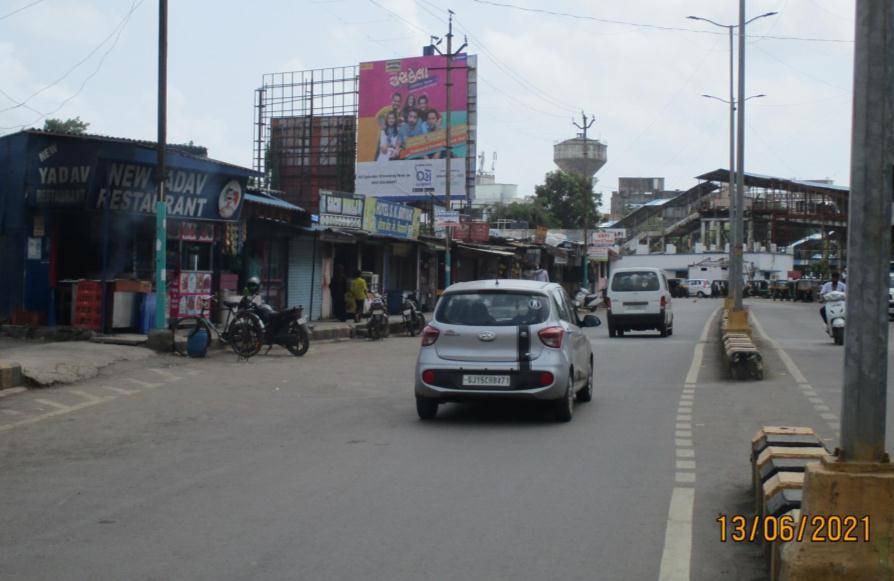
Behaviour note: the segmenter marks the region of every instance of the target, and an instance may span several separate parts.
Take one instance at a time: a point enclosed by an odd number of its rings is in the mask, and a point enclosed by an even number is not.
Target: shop
[[[153,143],[99,136],[62,134],[31,130],[0,137],[0,174],[3,180],[0,201],[0,272],[21,274],[0,279],[0,317],[33,324],[69,324],[101,331],[148,330],[154,323],[155,287],[155,253],[156,149]],[[167,153],[166,190],[167,216],[167,295],[170,318],[198,313],[203,309],[201,297],[219,293],[237,292],[237,274],[225,269],[227,257],[238,255],[248,236],[241,220],[247,180],[256,174],[252,170],[208,159],[201,147],[169,145]]]

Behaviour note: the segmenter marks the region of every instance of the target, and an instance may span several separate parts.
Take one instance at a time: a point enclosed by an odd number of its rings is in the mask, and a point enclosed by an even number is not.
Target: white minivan
[[[689,279],[686,283],[688,290],[688,297],[697,297],[702,298],[712,296],[712,291],[711,284],[708,280],[702,279]]]
[[[610,337],[622,337],[625,331],[634,330],[657,330],[663,338],[673,334],[673,315],[671,303],[671,295],[666,278],[662,270],[657,268],[623,268],[612,271],[607,290],[608,328]]]

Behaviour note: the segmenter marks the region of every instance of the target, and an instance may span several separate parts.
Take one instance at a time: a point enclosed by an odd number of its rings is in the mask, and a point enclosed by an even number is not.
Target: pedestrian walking
[[[364,310],[364,303],[367,297],[368,289],[365,279],[363,278],[360,270],[356,270],[352,281],[350,289],[355,301],[355,311],[354,318],[355,322],[359,322],[361,320]]]

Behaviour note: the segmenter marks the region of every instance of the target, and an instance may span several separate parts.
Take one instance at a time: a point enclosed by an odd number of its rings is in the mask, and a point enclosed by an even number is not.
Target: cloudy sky
[[[334,66],[419,54],[429,35],[445,33],[447,7],[456,13],[456,33],[469,36],[469,52],[479,54],[479,151],[498,153],[497,180],[517,184],[527,193],[552,169],[552,144],[575,135],[571,120],[582,109],[597,116],[592,134],[608,144],[609,162],[598,175],[600,191],[615,189],[618,176],[665,176],[669,188],[689,188],[695,175],[728,165],[728,111],[723,104],[700,97],[705,92],[725,98],[728,93],[728,39],[725,31],[685,18],[694,14],[726,23],[738,19],[737,0],[494,0],[502,4],[567,13],[579,18],[531,12],[469,0],[179,0],[171,2],[169,64],[169,139],[207,145],[212,157],[251,166],[253,125],[253,93],[264,73]],[[43,123],[42,116],[79,117],[90,122],[90,132],[154,139],[158,0],[0,0],[0,134]],[[768,95],[747,104],[747,170],[803,179],[831,178],[837,183],[848,182],[853,43],[755,38],[748,43],[747,93]],[[854,0],[748,0],[749,16],[775,10],[780,14],[752,23],[748,34],[850,41],[853,37]],[[661,30],[652,26],[692,30]]]

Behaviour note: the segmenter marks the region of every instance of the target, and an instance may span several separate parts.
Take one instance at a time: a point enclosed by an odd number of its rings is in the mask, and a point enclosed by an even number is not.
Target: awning
[[[456,245],[458,249],[481,253],[488,255],[504,257],[514,257],[515,253],[495,249],[469,245],[460,243]]]
[[[251,203],[287,210],[304,213],[306,211],[300,207],[275,197],[269,196],[265,196],[249,193],[245,193],[245,201]]]

